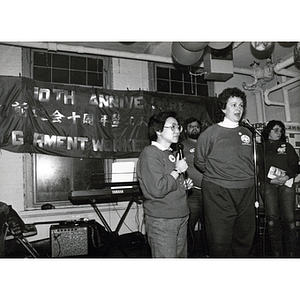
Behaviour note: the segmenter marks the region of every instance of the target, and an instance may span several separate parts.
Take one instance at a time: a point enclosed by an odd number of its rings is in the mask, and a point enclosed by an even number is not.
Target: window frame
[[[68,191],[66,191],[66,199],[53,201],[43,201],[38,199],[37,176],[37,160],[39,155],[43,155],[45,154],[33,153],[27,154],[26,152],[25,157],[25,163],[27,172],[26,175],[26,182],[31,184],[26,184],[26,187],[32,186],[32,191],[26,191],[25,210],[37,209],[41,209],[41,205],[48,203],[60,208],[67,207],[73,207],[73,206],[68,198],[68,193],[73,190],[77,190],[75,183],[75,173],[74,175],[75,166],[74,159],[79,159],[81,158],[65,157],[58,157],[68,159],[74,161],[70,164],[69,181],[70,185]],[[111,171],[111,165],[113,161],[112,159],[103,159],[103,163],[104,175]],[[103,203],[104,206],[109,203]]]
[[[111,67],[112,61],[110,57],[103,56],[99,55],[87,54],[78,54],[73,52],[53,51],[49,51],[45,49],[30,49],[30,77],[35,80],[42,81],[46,82],[37,78],[34,78],[34,67],[36,66],[34,63],[34,57],[35,53],[39,52],[52,55],[61,55],[69,57],[69,68],[61,68],[52,65],[48,67],[51,71],[51,81],[45,81],[53,84],[63,84],[68,86],[87,87],[95,87],[101,89],[110,89],[112,80],[111,71]],[[102,86],[77,83],[70,83],[71,77],[71,72],[82,72],[82,70],[72,69],[71,65],[72,63],[72,57],[78,58],[82,58],[86,59],[86,67],[88,63],[88,59],[97,59],[102,60],[102,72],[98,72],[102,75]],[[68,69],[69,82],[58,82],[52,80],[53,75],[52,74],[53,70],[58,70],[58,69],[66,71]],[[89,70],[85,69],[86,79],[86,84],[88,79],[87,78],[88,74],[98,74],[97,72],[87,71]]]
[[[70,57],[79,57],[99,59],[103,60],[103,73],[103,87],[97,86],[79,84],[63,83],[64,85],[78,87],[96,87],[100,89],[110,89],[112,85],[112,74],[111,70],[112,66],[112,58],[99,55],[89,54],[79,54],[72,52],[55,51],[50,51],[46,49],[22,48],[22,68],[23,76],[31,78],[39,81],[44,81],[33,77],[34,60],[33,57],[35,52],[52,53],[65,55]],[[46,203],[38,201],[37,192],[37,180],[36,176],[37,158],[38,155],[44,155],[37,153],[24,153],[24,168],[25,196],[25,205],[24,203],[25,210],[34,210],[41,209],[41,205]],[[67,207],[69,208],[74,207],[68,199],[64,199],[66,200],[52,201],[47,202],[57,207],[62,208]],[[113,159],[103,159],[104,172],[110,172]],[[71,171],[70,186],[71,191],[74,187],[74,175]],[[98,204],[105,207],[110,203]],[[57,82],[47,81],[56,84],[62,84]],[[74,165],[73,163],[71,169],[74,170]]]
[[[43,204],[52,204],[56,208],[73,208],[74,206],[69,199],[60,200],[52,201],[39,201],[38,197],[37,180],[36,171],[37,163],[36,165],[37,156],[43,154],[35,153],[24,153],[24,165],[25,173],[24,171],[25,187],[25,210],[36,210],[41,209]],[[115,162],[124,162],[133,161],[136,167],[137,158],[126,158],[122,159],[118,158],[119,159],[103,159],[104,178],[106,182],[110,182],[111,178],[112,170],[112,164]],[[73,190],[78,190],[74,184],[74,164],[72,164],[71,168],[70,177],[70,189],[67,193]],[[112,203],[121,207],[123,207],[123,202],[118,203],[116,202],[108,202],[106,203],[102,203],[96,204],[102,207],[109,207]],[[134,172],[134,181],[137,181],[137,178]],[[77,159],[79,158],[63,157],[70,159]]]
[[[172,64],[157,63],[153,63],[153,70],[152,74],[153,78],[151,81],[153,83],[152,90],[155,91],[168,94],[194,96],[208,96],[209,94],[209,82],[203,78],[204,83],[203,85],[206,89],[206,93],[197,94],[197,88],[196,90],[197,85],[200,86],[203,84],[197,83],[195,83],[196,79],[196,77],[200,76],[204,76],[204,69],[199,67],[200,68],[194,68],[186,66],[182,66],[177,68]],[[157,68],[164,68],[169,70],[169,76],[168,80],[169,84],[169,91],[164,91],[158,90],[158,81]],[[185,70],[188,72],[192,72],[194,81],[193,84],[194,93],[185,93],[185,84],[189,82],[184,80],[186,75],[190,76],[192,74],[184,74]],[[171,84],[175,82],[180,82],[183,86],[182,91],[184,92],[180,93],[172,92]],[[172,77],[171,70],[178,70],[182,69],[183,71],[181,75],[181,80],[172,80],[171,75]]]

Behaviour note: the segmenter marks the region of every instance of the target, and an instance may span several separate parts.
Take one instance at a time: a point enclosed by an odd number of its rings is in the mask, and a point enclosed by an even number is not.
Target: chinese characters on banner
[[[39,153],[72,157],[97,158],[138,157],[141,150],[149,143],[147,126],[150,116],[160,111],[171,110],[176,111],[182,123],[188,117],[195,117],[207,123],[212,122],[206,110],[206,105],[212,98],[205,97],[185,96],[181,95],[177,96],[143,91],[115,91],[84,87],[78,87],[40,82],[28,78],[4,76],[0,76],[0,148],[10,151],[24,153]]]

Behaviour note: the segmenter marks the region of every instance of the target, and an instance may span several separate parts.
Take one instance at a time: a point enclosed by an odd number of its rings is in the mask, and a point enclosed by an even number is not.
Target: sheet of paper
[[[135,163],[133,162],[113,162],[112,165],[112,183],[119,182],[132,182],[134,177],[135,165]],[[132,188],[132,186],[124,186],[118,187],[112,187],[112,189],[128,188]]]
[[[273,166],[270,167],[267,177],[268,175],[268,178],[273,179],[277,177],[278,176],[285,176],[286,172],[283,170]]]

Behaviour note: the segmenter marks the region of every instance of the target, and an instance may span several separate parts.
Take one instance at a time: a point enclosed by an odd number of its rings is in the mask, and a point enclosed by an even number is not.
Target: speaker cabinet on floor
[[[51,253],[51,257],[66,257],[81,256],[88,255],[89,251],[89,227],[87,223],[80,224],[72,223],[68,224],[56,225],[52,225],[50,228],[50,239]]]

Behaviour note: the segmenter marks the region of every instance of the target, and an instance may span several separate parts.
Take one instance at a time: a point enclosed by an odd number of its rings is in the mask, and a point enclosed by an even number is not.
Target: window
[[[201,73],[201,68],[196,71],[191,71],[191,68],[184,67],[180,68],[174,68],[156,65],[156,91],[161,92],[175,94],[193,95],[197,95],[208,96],[208,86],[206,81]]]
[[[34,154],[32,157],[33,174],[34,182],[34,198],[29,206],[30,207],[40,208],[43,204],[50,203],[55,206],[70,205],[70,201],[68,200],[69,192],[72,190],[85,190],[90,189],[93,174],[103,174],[103,181],[105,172],[104,159],[95,159],[79,158],[63,157],[40,154]]]
[[[33,79],[47,82],[78,85],[89,86],[104,87],[104,58],[88,56],[79,56],[67,54],[52,53],[45,51],[33,51]]]
[[[72,205],[68,199],[70,190],[84,190],[90,188],[92,175],[96,173],[104,175],[107,171],[107,166],[111,160],[64,157],[40,154],[32,154],[27,164],[28,182],[30,180],[32,188],[27,194],[26,209],[31,209],[35,208],[40,209],[43,204],[49,203],[54,205],[55,207],[60,206]],[[26,73],[35,80],[61,84],[87,86],[103,88],[110,88],[110,72],[104,69],[109,69],[109,58],[92,55],[82,55],[74,53],[69,53],[49,52],[45,50],[31,50],[23,49],[23,67]],[[29,53],[31,53],[31,64],[26,58]],[[27,71],[31,69],[31,73]],[[108,68],[103,67],[108,66]]]
[[[35,208],[40,209],[43,204],[50,203],[56,207],[69,206],[73,206],[69,200],[69,192],[74,191],[104,188],[108,182],[128,181],[128,176],[133,177],[133,181],[137,181],[135,169],[137,158],[117,159],[98,159],[78,158],[64,157],[40,154],[32,154],[28,162],[28,166],[32,171],[27,175],[33,179],[33,197],[30,191],[27,192],[28,196],[26,203],[26,208],[31,209]],[[113,165],[120,162],[125,163],[132,162],[134,165],[134,172],[129,174],[122,166],[121,174],[114,170]]]

